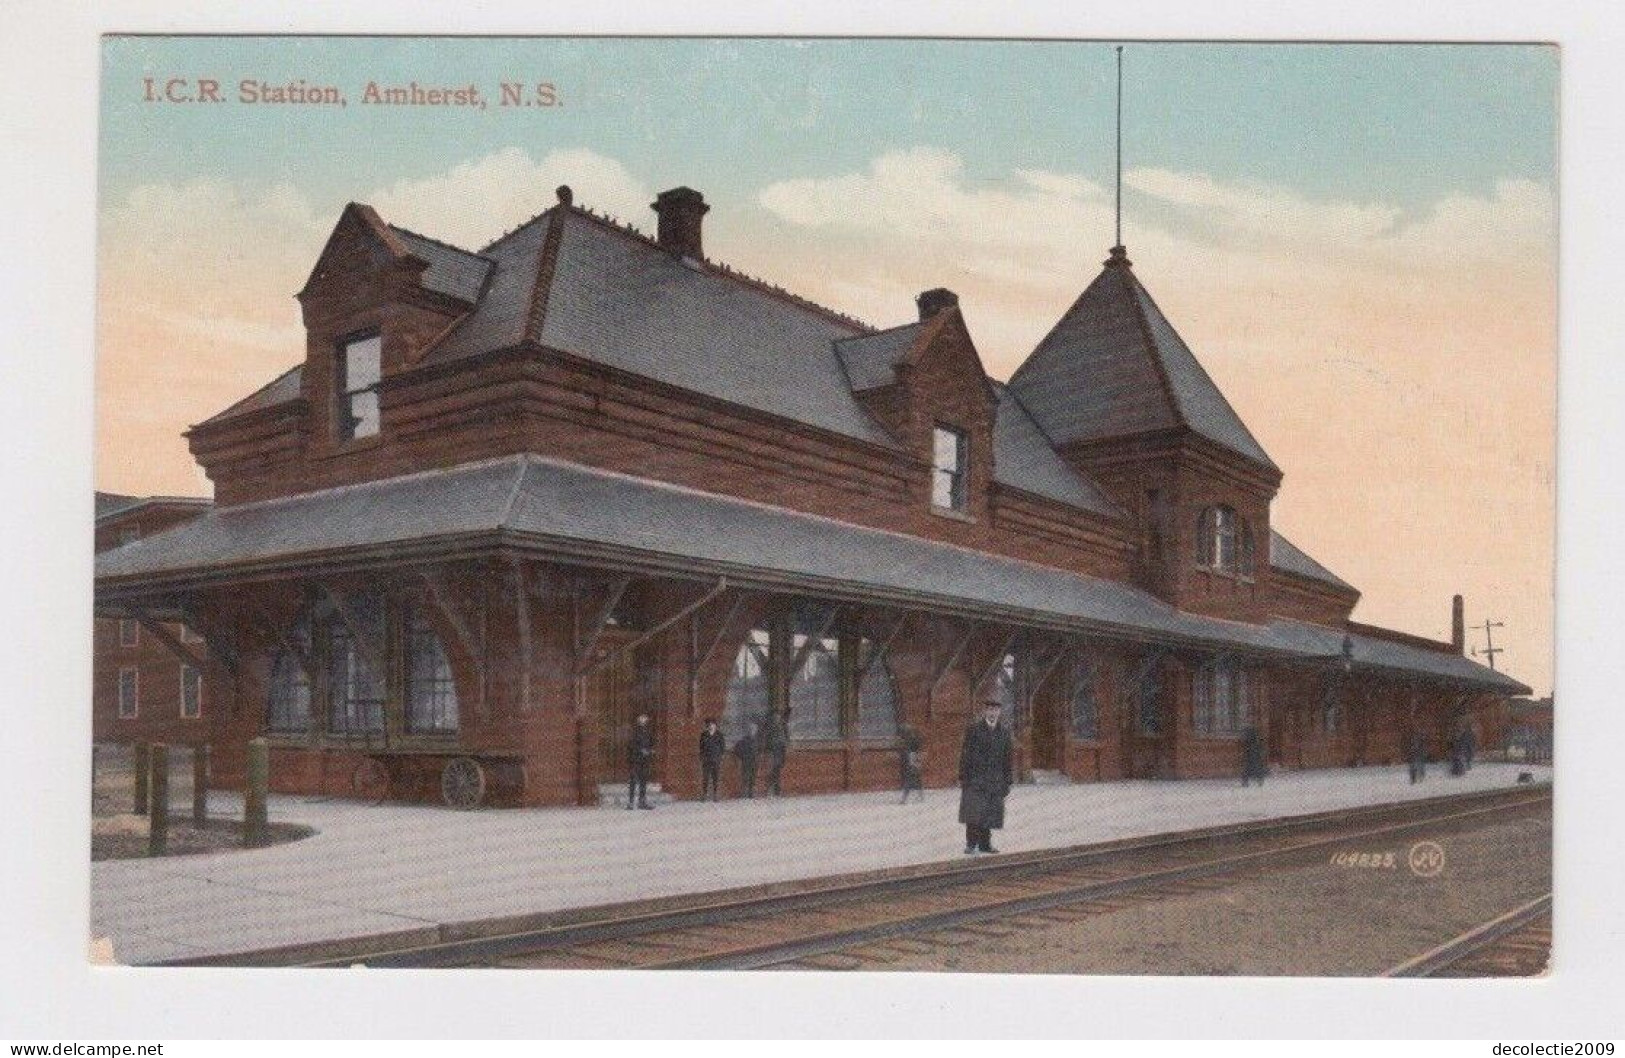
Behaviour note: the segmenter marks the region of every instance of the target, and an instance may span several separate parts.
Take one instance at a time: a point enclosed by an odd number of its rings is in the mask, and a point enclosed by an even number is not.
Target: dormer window
[[[1201,566],[1237,576],[1250,577],[1254,575],[1254,549],[1251,529],[1232,507],[1219,505],[1204,509],[1199,519],[1197,533],[1197,562]]]
[[[966,472],[968,460],[968,437],[965,432],[953,427],[937,425],[933,434],[933,463],[932,500],[933,506],[940,509],[963,512],[967,505]]]
[[[380,428],[380,416],[377,387],[381,377],[381,337],[375,335],[348,342],[342,347],[338,373],[342,387],[339,411],[339,436],[341,440],[351,440],[377,435]]]

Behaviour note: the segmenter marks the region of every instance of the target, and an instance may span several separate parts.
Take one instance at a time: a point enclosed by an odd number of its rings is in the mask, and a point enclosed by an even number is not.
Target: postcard
[[[1104,42],[1073,40],[108,35],[101,41],[90,960],[113,965],[1364,977],[1535,977],[1562,963],[1552,950],[1553,644],[1558,49],[1547,45]]]

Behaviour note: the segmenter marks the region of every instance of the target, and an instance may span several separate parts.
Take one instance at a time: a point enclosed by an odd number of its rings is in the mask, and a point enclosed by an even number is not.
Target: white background
[[[0,529],[0,733],[0,1040],[629,1035],[848,1035],[1436,1037],[1518,1040],[1622,1036],[1621,807],[1620,603],[1622,346],[1619,219],[1622,179],[1621,18],[1616,4],[1519,2],[1206,5],[1193,2],[1078,7],[1033,2],[896,4],[874,11],[852,2],[574,5],[466,0],[448,4],[290,3],[236,11],[203,3],[12,3],[0,10],[0,354],[0,476],[8,503]],[[93,970],[86,965],[92,518],[92,382],[98,33],[179,32],[856,34],[1148,38],[1558,41],[1562,50],[1560,469],[1558,656],[1558,931],[1555,975],[1547,981],[1489,983],[885,975],[881,976]]]

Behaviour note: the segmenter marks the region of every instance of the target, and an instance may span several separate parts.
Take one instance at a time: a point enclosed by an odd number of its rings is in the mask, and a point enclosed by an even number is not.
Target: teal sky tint
[[[318,209],[331,209],[372,187],[445,172],[450,166],[514,145],[539,158],[555,148],[585,147],[619,160],[651,187],[692,184],[712,198],[750,194],[775,180],[849,173],[889,149],[931,145],[960,155],[970,180],[995,180],[1023,167],[1076,172],[1108,186],[1112,175],[1112,46],[1095,42],[263,37],[108,37],[104,43],[101,119],[103,201],[113,201],[138,184],[218,177],[242,184],[294,183]],[[1483,192],[1507,177],[1555,185],[1557,49],[1539,45],[1246,45],[1161,43],[1126,46],[1125,165],[1206,173],[1221,181],[1285,186],[1311,197],[1387,203],[1411,212],[1453,192]],[[345,110],[280,106],[147,105],[140,100],[146,77],[217,77],[233,96],[239,78],[337,84],[350,99]],[[391,84],[476,84],[492,96],[499,80],[554,82],[564,105],[544,112],[359,106],[368,79]]]

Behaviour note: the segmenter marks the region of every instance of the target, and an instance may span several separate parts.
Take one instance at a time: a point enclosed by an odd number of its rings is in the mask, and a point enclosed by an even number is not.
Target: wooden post
[[[149,798],[149,752],[147,742],[135,742],[133,749],[133,758],[134,780],[133,810],[136,815],[144,815],[148,814]]]
[[[148,856],[163,856],[166,849],[169,807],[168,800],[168,759],[167,745],[161,742],[152,744],[150,751],[150,820]]]
[[[209,769],[210,747],[206,744],[199,743],[193,747],[192,792],[192,812],[194,825],[201,829],[207,824],[207,797],[209,781]]]
[[[269,769],[269,758],[268,745],[264,738],[256,738],[248,742],[247,757],[243,834],[245,847],[254,847],[265,843],[267,828],[267,800]]]

